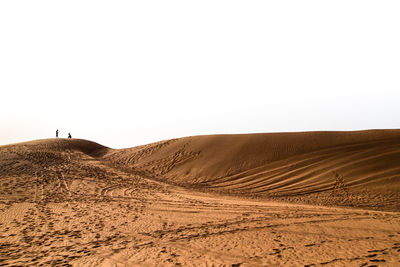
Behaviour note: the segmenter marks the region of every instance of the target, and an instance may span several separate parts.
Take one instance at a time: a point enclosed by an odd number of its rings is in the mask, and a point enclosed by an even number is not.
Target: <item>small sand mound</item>
[[[67,139],[56,138],[52,139],[46,139],[1,146],[0,149],[0,174],[12,176],[13,175],[35,175],[35,173],[40,173],[45,174],[62,166],[72,165],[68,167],[73,168],[75,167],[71,163],[71,157],[77,157],[82,158],[82,156],[99,157],[107,153],[109,148],[90,141],[79,139]]]
[[[50,139],[45,139],[26,142],[0,146],[0,150],[9,149],[13,150],[30,151],[46,151],[57,152],[69,150],[72,151],[79,151],[88,155],[95,157],[100,157],[108,152],[109,148],[99,144],[95,142],[90,141],[81,139],[73,139],[55,138]]]

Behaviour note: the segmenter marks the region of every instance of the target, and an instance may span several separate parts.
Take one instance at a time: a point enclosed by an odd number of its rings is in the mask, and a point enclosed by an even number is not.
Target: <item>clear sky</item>
[[[216,0],[184,1],[33,1],[3,0],[0,6],[0,144],[53,137],[58,127],[62,138],[70,132],[73,137],[92,140],[114,148],[129,147],[171,138],[204,134],[326,130],[349,130],[379,128],[400,128],[400,1],[264,1],[220,1]]]

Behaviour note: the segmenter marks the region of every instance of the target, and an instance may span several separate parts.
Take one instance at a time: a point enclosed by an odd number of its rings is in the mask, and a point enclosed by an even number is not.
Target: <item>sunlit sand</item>
[[[127,149],[112,149],[90,141],[77,139],[48,139],[0,146],[0,266],[26,265],[95,266],[371,266],[400,266],[400,130],[381,130],[353,132],[319,132],[200,136],[169,140]]]

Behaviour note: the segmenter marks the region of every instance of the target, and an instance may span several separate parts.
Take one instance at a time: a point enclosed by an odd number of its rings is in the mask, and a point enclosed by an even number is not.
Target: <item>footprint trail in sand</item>
[[[400,213],[396,210],[391,212],[294,204],[200,192],[150,179],[147,172],[128,170],[115,164],[116,152],[91,142],[80,140],[45,140],[0,147],[0,201],[0,266],[24,265],[41,266],[375,266],[398,266],[400,262]],[[199,155],[183,149],[175,156],[175,162],[191,159]],[[226,179],[220,179],[214,185],[225,183]],[[169,145],[161,143],[165,150]],[[143,150],[150,154],[155,152]],[[164,172],[168,174],[173,168]]]

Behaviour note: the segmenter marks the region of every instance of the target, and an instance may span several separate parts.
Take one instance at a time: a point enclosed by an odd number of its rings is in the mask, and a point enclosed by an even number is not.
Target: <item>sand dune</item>
[[[376,207],[381,209],[400,210],[400,130],[372,130],[355,132],[317,132],[200,136],[169,140],[134,148],[110,151],[104,157],[120,167],[169,183],[200,189],[240,195],[279,198],[292,201],[302,200],[311,203],[329,205],[343,205],[363,207]],[[338,184],[336,174],[344,178],[344,184]]]
[[[400,262],[400,207],[399,202],[400,130],[381,130],[354,132],[323,132],[201,136],[169,140],[127,149],[112,149],[90,141],[77,139],[50,139],[0,146],[0,262],[2,266],[261,266],[398,266]]]

